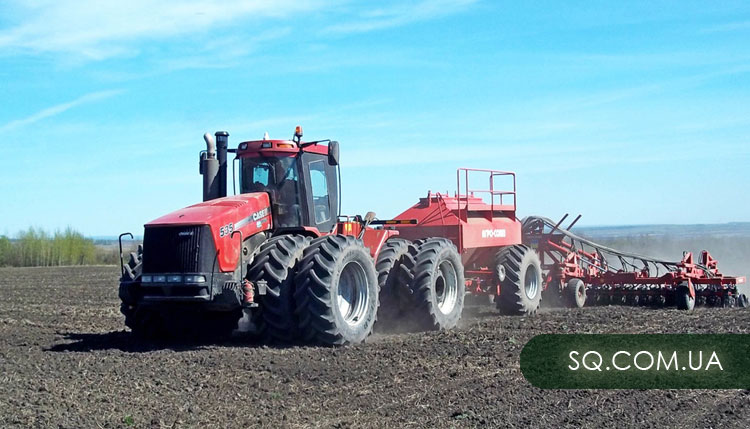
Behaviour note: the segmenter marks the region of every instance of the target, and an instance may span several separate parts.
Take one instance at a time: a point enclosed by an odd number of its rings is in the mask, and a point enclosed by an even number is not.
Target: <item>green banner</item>
[[[634,335],[582,334],[559,335],[548,334],[534,337],[525,346],[520,355],[520,367],[525,378],[534,386],[546,389],[750,389],[750,334],[638,334]]]

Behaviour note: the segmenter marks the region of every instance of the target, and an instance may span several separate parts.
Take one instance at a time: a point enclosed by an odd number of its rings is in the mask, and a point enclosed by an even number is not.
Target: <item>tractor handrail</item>
[[[503,206],[502,195],[513,195],[513,212],[517,207],[517,195],[516,176],[514,172],[488,169],[462,168],[457,168],[457,189],[456,196],[458,213],[457,214],[458,218],[462,220],[462,200],[466,201],[464,217],[468,218],[469,204],[469,197],[477,193],[482,193],[491,195],[491,203],[490,201],[491,212],[494,217],[495,205],[495,195],[500,195],[500,205]],[[488,182],[489,180],[489,189],[471,189],[469,186],[469,172],[489,173]],[[513,190],[494,190],[494,178],[500,176],[511,176],[513,180]],[[464,181],[464,192],[462,192],[462,172]]]
[[[475,189],[471,189],[470,192],[489,193],[495,195],[514,195],[517,193],[514,191],[497,191],[491,190]]]

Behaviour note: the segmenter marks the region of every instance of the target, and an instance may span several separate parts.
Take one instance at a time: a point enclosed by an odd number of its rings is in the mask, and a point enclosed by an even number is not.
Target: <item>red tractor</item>
[[[534,313],[539,306],[542,287],[541,263],[535,250],[521,244],[521,224],[515,217],[515,191],[488,190],[493,203],[485,203],[468,190],[453,197],[432,193],[394,220],[376,220],[374,215],[347,217],[340,215],[339,144],[331,140],[303,142],[299,126],[292,140],[261,140],[241,142],[236,149],[228,149],[228,133],[205,134],[207,150],[200,153],[200,171],[203,176],[204,201],[146,223],[142,244],[123,267],[119,293],[126,324],[135,334],[149,336],[196,335],[202,333],[214,336],[232,333],[244,316],[262,338],[270,342],[337,345],[362,342],[372,331],[378,316],[382,325],[407,322],[425,329],[450,329],[459,323],[466,291],[496,295],[499,308],[512,313]],[[234,153],[239,172],[239,194],[227,197],[227,153]],[[488,171],[491,186],[498,175],[515,179],[514,174]],[[513,199],[512,204],[494,204],[495,197]]]
[[[139,335],[226,335],[236,329],[241,318],[267,342],[336,345],[362,342],[372,331],[376,322],[385,329],[407,326],[427,330],[453,329],[461,317],[466,294],[491,300],[506,314],[533,314],[539,308],[543,290],[552,302],[566,302],[574,308],[592,304],[669,305],[690,311],[696,305],[749,306],[750,288],[743,277],[729,277],[718,272],[717,263],[706,251],[696,263],[689,252],[677,263],[610,249],[570,232],[575,221],[566,229],[546,218],[528,216],[523,223],[516,218],[516,174],[491,170],[459,169],[455,194],[431,193],[393,220],[377,220],[372,212],[363,217],[340,215],[339,144],[330,140],[303,142],[299,126],[291,140],[261,140],[241,142],[236,149],[228,149],[228,132],[204,135],[208,147],[200,156],[204,201],[146,223],[142,245],[123,266],[119,293],[126,325]],[[227,196],[227,153],[234,153],[238,171],[239,195]],[[470,186],[479,178],[480,188]]]

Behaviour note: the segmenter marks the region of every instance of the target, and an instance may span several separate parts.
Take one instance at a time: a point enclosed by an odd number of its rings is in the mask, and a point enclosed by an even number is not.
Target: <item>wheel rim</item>
[[[337,303],[339,312],[345,322],[349,325],[354,326],[362,321],[367,309],[369,300],[367,278],[364,268],[357,261],[351,261],[342,270],[338,286]]]
[[[437,277],[435,281],[435,293],[439,311],[444,314],[449,314],[455,308],[458,298],[459,289],[458,278],[455,268],[450,261],[444,261],[438,265]]]
[[[539,288],[539,284],[536,269],[532,264],[526,269],[524,281],[524,286],[525,292],[528,298],[533,299],[535,298],[538,292]]]

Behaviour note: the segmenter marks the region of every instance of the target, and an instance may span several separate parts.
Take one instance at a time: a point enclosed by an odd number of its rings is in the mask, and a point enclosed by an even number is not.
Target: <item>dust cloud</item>
[[[718,260],[718,268],[720,272],[727,275],[740,276],[750,275],[750,236],[718,236],[704,235],[684,236],[662,235],[643,235],[619,237],[596,237],[595,235],[587,234],[589,238],[603,245],[619,250],[635,253],[668,261],[678,262],[682,259],[683,251],[689,251],[693,253],[696,262],[698,262],[701,250],[707,250],[714,259]]]

